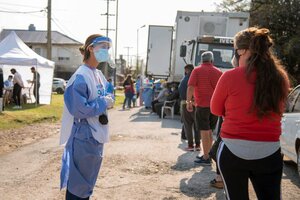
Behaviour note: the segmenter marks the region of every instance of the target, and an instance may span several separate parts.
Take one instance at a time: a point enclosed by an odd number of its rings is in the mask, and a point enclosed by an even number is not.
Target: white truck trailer
[[[187,63],[197,66],[201,63],[201,53],[208,50],[214,52],[214,64],[222,70],[232,68],[230,61],[233,55],[233,36],[238,32],[248,27],[249,25],[249,13],[244,13],[240,12],[236,13],[231,13],[203,12],[199,12],[177,11],[175,25],[173,28],[173,36],[165,38],[169,40],[173,37],[170,48],[156,50],[159,55],[167,54],[162,51],[167,51],[171,52],[171,58],[170,65],[159,70],[164,71],[168,71],[168,74],[163,74],[168,77],[168,81],[173,82],[178,82],[182,79],[184,72],[184,67]],[[146,69],[155,68],[148,64],[150,64],[148,60],[155,60],[156,63],[163,59],[154,56],[154,54],[149,54],[149,49],[151,53],[151,46],[158,45],[161,47],[165,43],[158,39],[160,35],[156,37],[152,37],[150,31],[149,31],[147,62]],[[156,65],[162,67],[164,66],[158,65]],[[149,74],[148,71],[145,72]]]
[[[171,26],[149,25],[148,34],[148,46],[147,50],[146,71],[146,75],[150,74],[155,78],[165,78],[169,77],[171,69],[171,59],[172,45],[173,27]]]
[[[249,25],[249,13],[244,13],[240,12],[236,13],[229,13],[225,12],[221,13],[213,12],[197,12],[177,11],[175,27],[175,34],[173,42],[173,50],[170,77],[170,81],[180,81],[183,76],[184,66],[188,63],[197,66],[201,63],[201,53],[208,50],[214,52],[214,64],[222,70],[227,69],[232,67],[230,61],[233,55],[233,36],[238,32],[248,27]],[[186,48],[186,52],[182,51]],[[181,49],[181,55],[179,54]]]

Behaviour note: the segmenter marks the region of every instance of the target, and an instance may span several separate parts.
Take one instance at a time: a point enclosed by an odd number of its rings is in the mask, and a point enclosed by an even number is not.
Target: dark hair
[[[289,82],[287,74],[283,66],[280,62],[276,57],[271,49],[273,45],[273,41],[270,36],[269,30],[265,28],[252,27],[239,32],[235,35],[235,44],[237,49],[246,49],[250,51],[251,55],[247,62],[246,70],[246,74],[250,82],[250,76],[252,72],[256,71],[256,78],[255,85],[254,98],[251,110],[255,110],[257,116],[261,118],[270,114],[270,112],[274,112],[281,115],[283,111],[281,107],[281,103],[284,103],[286,99],[288,94],[288,90]]]
[[[126,83],[132,84],[133,82],[132,78],[131,80],[132,76],[131,74],[128,74],[126,77],[125,81],[123,82]]]
[[[194,69],[194,66],[191,64],[188,64],[183,68],[191,71]]]
[[[11,75],[9,75],[8,78],[13,78],[13,76]]]
[[[31,70],[35,70],[35,67],[31,67]]]
[[[95,34],[91,35],[86,39],[84,47],[84,56],[83,61],[85,61],[89,59],[90,57],[90,50],[89,52],[88,48],[91,44],[95,38],[99,37],[103,37],[102,36],[101,34]]]

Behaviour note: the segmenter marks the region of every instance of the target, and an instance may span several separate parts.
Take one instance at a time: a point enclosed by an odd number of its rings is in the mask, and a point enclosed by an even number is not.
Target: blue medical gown
[[[143,91],[142,96],[144,103],[145,107],[151,107],[151,105],[153,98],[153,92],[152,85],[148,84],[150,85],[147,85],[145,86]]]
[[[101,96],[93,100],[88,100],[91,93],[90,89],[84,79],[82,75],[77,75],[74,82],[66,89],[64,96],[64,100],[70,114],[74,116],[74,123],[72,129],[71,135],[65,147],[62,160],[61,179],[61,189],[67,186],[67,189],[73,194],[79,197],[84,198],[88,197],[92,194],[102,162],[103,152],[103,144],[98,142],[93,136],[92,133],[91,128],[86,119],[89,117],[98,116],[106,111],[106,102]]]

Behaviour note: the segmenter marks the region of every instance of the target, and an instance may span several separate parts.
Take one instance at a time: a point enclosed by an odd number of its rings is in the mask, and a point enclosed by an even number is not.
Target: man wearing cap
[[[187,96],[186,101],[186,107],[189,112],[193,112],[193,103],[196,108],[195,113],[196,125],[197,129],[200,133],[202,141],[203,152],[203,156],[197,156],[197,160],[194,161],[200,164],[207,165],[211,165],[211,161],[209,157],[209,152],[211,148],[213,139],[212,136],[212,131],[215,127],[217,122],[217,116],[213,115],[210,110],[210,103],[214,90],[219,79],[222,74],[220,70],[213,65],[213,53],[210,51],[206,51],[201,54],[202,64],[198,67],[193,70],[190,77],[188,84]],[[192,100],[194,96],[194,103]]]

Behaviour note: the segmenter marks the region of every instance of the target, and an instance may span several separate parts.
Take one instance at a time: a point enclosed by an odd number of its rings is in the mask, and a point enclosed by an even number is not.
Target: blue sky
[[[215,11],[215,3],[221,2],[221,0],[119,0],[118,40],[117,53],[127,55],[127,49],[124,47],[130,47],[130,54],[136,55],[137,35],[137,29],[142,26],[147,25],[143,28],[139,29],[139,55],[146,56],[147,37],[148,31],[148,25],[166,25],[173,26],[175,22],[176,10],[195,11]],[[52,30],[56,30],[65,34],[83,43],[86,37],[94,33],[100,33],[105,35],[106,31],[101,29],[106,27],[106,16],[102,16],[106,11],[107,4],[105,0],[52,0]],[[47,5],[47,0],[32,0],[28,1],[20,0],[0,0],[0,29],[10,28],[11,29],[27,29],[30,24],[34,24],[37,30],[46,30],[47,26],[47,13],[38,11],[45,9]],[[109,29],[115,29],[115,24],[116,18],[113,16],[109,18]],[[110,1],[110,14],[115,14],[116,1]],[[37,11],[39,12],[29,14],[15,13],[8,13],[2,11],[17,11],[22,12]],[[115,42],[115,32],[110,30],[109,35]]]

